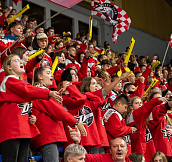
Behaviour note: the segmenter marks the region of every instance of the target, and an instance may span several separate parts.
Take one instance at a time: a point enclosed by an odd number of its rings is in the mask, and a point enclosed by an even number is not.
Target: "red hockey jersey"
[[[156,150],[157,151],[163,152],[166,156],[172,157],[172,136],[167,136],[166,128],[170,127],[169,126],[167,122],[166,117],[167,110],[165,104],[161,104],[163,105],[159,105],[154,108],[150,116],[150,122],[149,120],[150,126],[150,130],[152,135]]]
[[[70,113],[79,121],[87,124],[85,127],[87,132],[87,136],[81,136],[81,143],[84,147],[85,145],[87,149],[91,149],[92,148],[100,145],[101,144],[97,128],[94,117],[93,112],[96,109],[101,106],[101,102],[100,98],[92,94],[93,95],[89,94],[89,100],[86,95],[81,94],[74,84],[70,86],[68,86],[67,89],[69,91],[69,95],[64,95],[63,98],[63,106],[65,106],[69,112]],[[70,140],[69,138],[68,127],[66,132],[69,140]]]
[[[106,123],[105,121],[105,129],[106,127],[109,142],[113,139],[117,137],[124,137],[128,147],[128,154],[127,154],[128,156],[131,152],[131,144],[130,135],[132,132],[132,128],[128,126],[127,127],[125,121],[120,113],[116,110],[112,108],[108,108],[110,109],[103,111],[104,115],[104,117],[106,117],[108,119]]]
[[[57,142],[67,142],[66,134],[65,133],[62,122],[64,122],[68,125],[73,126],[78,120],[74,118],[71,114],[66,111],[62,105],[51,98],[49,101],[44,100],[40,99],[36,100],[33,101],[33,109],[32,114],[36,116],[37,117],[37,121],[35,125],[37,126],[41,134],[37,136],[32,139],[32,143],[34,147],[34,149],[36,149],[43,145],[50,143]]]
[[[96,154],[94,155],[90,154],[86,154],[86,157],[85,162],[114,162],[114,160],[112,160],[112,154],[111,153],[108,153],[104,154]],[[125,161],[126,160],[125,162],[132,162],[129,160],[130,159],[126,157]]]
[[[146,120],[149,116],[151,112],[154,107],[161,103],[161,102],[158,101],[158,98],[155,98],[150,101],[144,104],[144,105],[130,113],[126,120],[127,125],[131,126],[129,127],[136,126],[138,127],[138,131],[130,135],[131,139],[131,144],[132,152],[136,152],[144,155],[146,162],[152,161],[151,160],[151,159],[154,153],[156,152],[152,137],[152,136],[145,122]],[[148,150],[150,151],[147,151]]]
[[[40,133],[39,132],[37,128],[34,124],[30,124],[29,122],[29,118],[28,113],[30,113],[32,108],[32,102],[30,101],[37,99],[43,99],[48,100],[49,98],[48,96],[50,91],[46,89],[41,89],[37,87],[33,87],[33,86],[21,80],[20,80],[13,75],[10,75],[5,77],[0,86],[0,108],[1,106],[0,113],[0,127],[1,131],[0,136],[0,143],[7,140],[11,139],[24,138],[31,138],[36,136]],[[26,102],[30,102],[31,103],[26,103]]]

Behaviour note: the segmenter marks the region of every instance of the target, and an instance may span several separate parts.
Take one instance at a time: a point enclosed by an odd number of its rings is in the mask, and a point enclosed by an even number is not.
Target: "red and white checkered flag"
[[[172,35],[171,33],[170,40],[170,45],[172,49]]]
[[[130,18],[125,11],[120,8],[112,3],[108,0],[92,0],[91,3],[91,15],[96,15],[109,22],[113,25],[113,29],[112,40],[115,44],[117,40],[117,36],[124,32],[124,31],[128,30],[131,23],[131,19]]]

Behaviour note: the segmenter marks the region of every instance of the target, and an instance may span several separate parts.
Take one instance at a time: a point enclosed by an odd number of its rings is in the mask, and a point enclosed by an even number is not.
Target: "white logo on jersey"
[[[146,131],[145,135],[146,139],[146,142],[148,142],[152,140],[152,136],[148,127],[146,127]]]
[[[94,119],[93,113],[89,107],[85,106],[83,106],[79,111],[79,115],[74,118],[78,119],[79,122],[85,123],[89,126],[93,123],[93,119]]]
[[[20,108],[22,108],[21,115],[29,114],[28,115],[30,116],[32,113],[32,102],[27,103],[18,104],[16,105]]]
[[[124,138],[124,139],[128,145],[131,145],[131,142],[130,135],[126,135],[126,136],[121,137]]]
[[[171,126],[169,124],[165,124],[165,129],[161,129],[161,132],[165,134],[164,135],[163,138],[167,138],[169,142],[170,137],[172,137],[172,135],[170,136],[167,135],[167,130],[165,130]]]

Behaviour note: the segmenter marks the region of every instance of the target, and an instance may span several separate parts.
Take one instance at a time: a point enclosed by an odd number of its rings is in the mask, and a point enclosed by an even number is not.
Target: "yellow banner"
[[[69,36],[68,38],[63,41],[64,45],[65,44],[71,40]]]
[[[124,61],[124,63],[127,63],[128,64],[132,51],[134,46],[135,42],[134,38],[132,37],[129,47],[129,48],[127,52],[126,57]]]
[[[120,77],[122,74],[122,70],[120,69],[121,70],[117,72],[117,76]]]
[[[89,38],[90,42],[92,38],[92,25],[93,19],[92,21],[92,16],[90,16],[89,19]]]
[[[52,66],[52,70],[50,71],[52,71],[52,75],[53,75],[57,66],[58,62],[58,57],[57,55],[54,61]]]
[[[94,58],[96,56],[100,53],[97,52],[96,51],[93,55]]]
[[[105,54],[105,50],[104,49],[101,53],[101,55]]]
[[[158,81],[155,77],[154,79],[145,92],[143,96],[146,97],[149,89],[155,86],[155,85],[159,80]]]
[[[153,65],[152,64],[151,70],[153,70],[159,65],[160,65],[161,62],[157,60]]]
[[[37,56],[43,52],[45,51],[42,49],[40,49],[30,55],[29,56],[29,60],[30,60]]]
[[[29,4],[28,4],[16,14],[11,18],[10,19],[10,23],[9,24],[12,22],[18,17],[22,14],[29,9],[30,9]]]

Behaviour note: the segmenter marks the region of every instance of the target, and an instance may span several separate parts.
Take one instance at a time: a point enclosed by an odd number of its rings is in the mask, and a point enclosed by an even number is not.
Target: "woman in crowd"
[[[138,127],[138,131],[137,131],[133,134],[130,135],[131,140],[131,144],[132,152],[136,152],[144,155],[146,162],[149,162],[156,151],[155,152],[155,147],[153,142],[152,137],[145,121],[149,116],[154,107],[162,103],[162,101],[167,101],[166,98],[156,98],[151,100],[143,105],[141,98],[140,98],[136,96],[131,98],[131,108],[130,106],[131,113],[127,116],[126,121],[127,125],[131,126],[135,126]]]
[[[149,118],[149,128],[151,132],[155,146],[157,152],[158,151],[163,152],[170,160],[172,157],[172,122],[171,118],[167,115],[167,110],[170,110],[172,106],[172,102],[171,100],[166,103],[167,104],[162,104],[155,107],[152,112]],[[153,95],[152,93],[152,98],[159,97],[163,96],[159,93],[154,93]]]
[[[37,87],[33,87],[33,86],[20,80],[22,74],[25,72],[23,62],[18,55],[13,55],[13,54],[4,59],[3,65],[5,73],[5,77],[1,84],[0,89],[0,107],[1,105],[0,114],[0,128],[2,133],[0,135],[0,149],[2,156],[3,162],[27,162],[30,139],[38,135],[40,133],[35,125],[34,126],[35,119],[30,118],[32,110],[32,105],[31,101],[36,99],[40,99],[49,100],[51,96],[58,101],[61,100],[58,92],[49,91],[48,89],[41,89]]]

